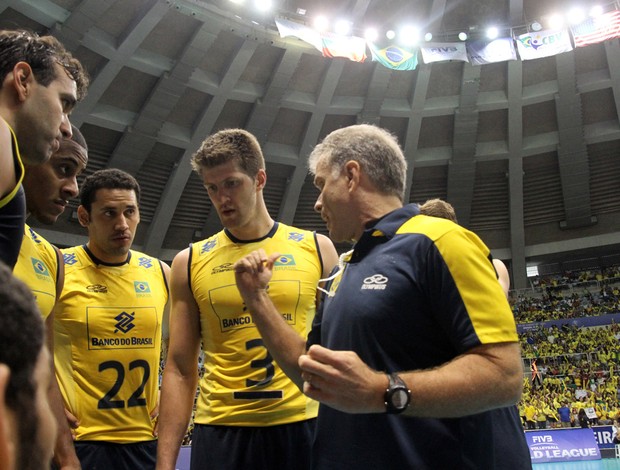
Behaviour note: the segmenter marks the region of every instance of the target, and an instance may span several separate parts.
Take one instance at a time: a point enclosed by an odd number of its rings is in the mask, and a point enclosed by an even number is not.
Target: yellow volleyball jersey
[[[300,421],[316,417],[319,405],[302,394],[275,362],[267,350],[250,314],[246,309],[236,286],[233,268],[235,261],[262,247],[267,254],[280,253],[280,258],[276,261],[268,288],[269,296],[286,321],[305,339],[311,326],[316,307],[316,289],[322,273],[322,266],[315,233],[276,223],[268,235],[261,239],[247,242],[236,240],[226,230],[190,246],[189,277],[191,290],[199,307],[205,371],[201,381],[195,417],[195,422],[202,424],[240,426],[268,426]]]
[[[56,374],[66,406],[81,422],[76,431],[76,439],[126,443],[153,440],[153,424],[149,416],[158,402],[158,375],[161,346],[161,327],[163,312],[168,299],[168,288],[160,261],[139,252],[131,251],[128,262],[118,265],[107,265],[97,261],[84,247],[80,246],[62,250],[65,264],[65,278],[64,287],[55,309],[54,333]]]
[[[7,194],[3,197],[0,198],[0,208],[2,208],[8,204],[15,197],[21,186],[23,180],[24,174],[24,168],[20,153],[17,139],[15,134],[13,130],[9,124],[5,122],[9,129],[11,136],[12,140],[12,144],[13,156],[15,167],[16,183],[13,189]]]
[[[17,263],[14,269],[14,274],[32,290],[43,319],[47,318],[52,311],[56,300],[59,266],[59,257],[55,248],[46,240],[26,225]]]

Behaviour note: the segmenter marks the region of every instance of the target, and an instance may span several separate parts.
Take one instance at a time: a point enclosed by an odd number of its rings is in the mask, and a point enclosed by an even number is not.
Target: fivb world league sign
[[[538,463],[574,461],[600,460],[601,456],[599,448],[592,429],[588,428],[573,428],[571,429],[556,429],[529,431],[525,433],[533,464]]]

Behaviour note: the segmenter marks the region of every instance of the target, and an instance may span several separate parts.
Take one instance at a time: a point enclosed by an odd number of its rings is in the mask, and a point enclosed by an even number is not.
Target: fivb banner
[[[465,43],[459,42],[461,43],[428,43],[420,47],[420,49],[424,63],[428,64],[431,63],[445,61],[460,61],[469,62]]]
[[[601,459],[600,451],[592,429],[588,428],[574,428],[570,429],[554,429],[531,431],[526,431],[525,434],[533,464],[534,463],[599,460]]]

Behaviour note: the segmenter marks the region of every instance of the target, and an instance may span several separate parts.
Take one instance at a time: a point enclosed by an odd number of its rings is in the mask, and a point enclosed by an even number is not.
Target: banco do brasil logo
[[[123,311],[118,315],[114,319],[118,321],[115,325],[115,329],[114,333],[118,332],[119,330],[126,334],[135,327],[134,323],[135,316],[135,312],[129,313]]]

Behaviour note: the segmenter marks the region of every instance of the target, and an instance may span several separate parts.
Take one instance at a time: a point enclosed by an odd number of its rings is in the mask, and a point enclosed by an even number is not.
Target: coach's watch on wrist
[[[389,384],[384,396],[386,411],[389,414],[397,414],[401,413],[409,406],[411,399],[411,392],[404,381],[396,373],[388,374]]]

